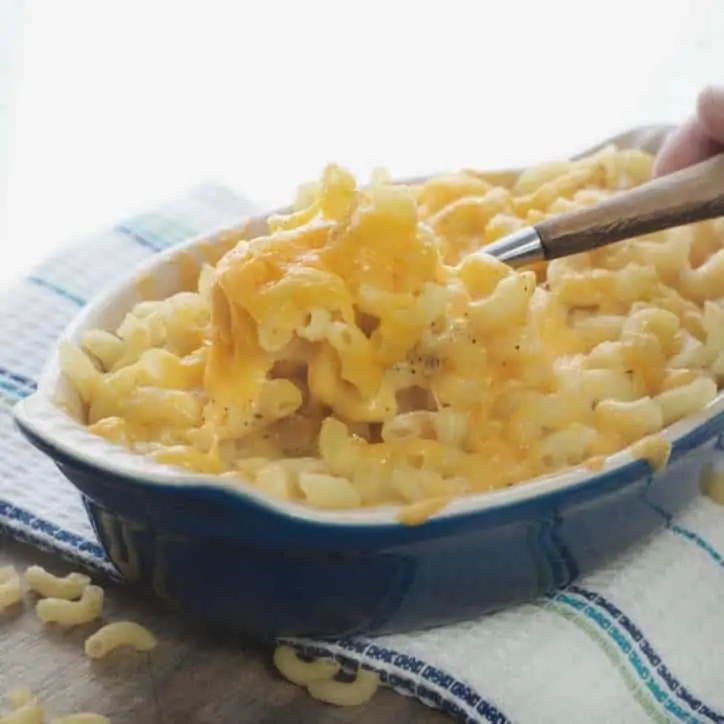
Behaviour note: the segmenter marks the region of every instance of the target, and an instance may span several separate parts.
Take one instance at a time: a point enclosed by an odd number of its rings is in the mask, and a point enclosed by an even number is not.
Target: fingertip
[[[676,135],[680,133],[680,129],[675,129],[668,134],[663,141],[661,146],[656,154],[652,168],[652,175],[654,178],[665,175],[671,172],[671,155],[670,148]]]
[[[667,137],[657,155],[652,172],[654,177],[665,175],[694,164],[707,158],[716,152],[716,145],[705,131],[697,118],[691,118]]]
[[[688,140],[691,136],[693,123],[694,125],[696,119],[691,119],[675,129],[667,135],[657,153],[652,170],[652,175],[655,177],[666,175],[675,171],[682,166],[682,149],[686,149],[689,144]]]
[[[707,134],[716,141],[720,143],[724,143],[724,86],[718,85],[707,85],[699,94],[697,100],[697,115],[702,126]]]
[[[672,172],[670,156],[666,149],[666,143],[665,141],[656,156],[652,168],[652,177],[655,178],[666,175]]]
[[[713,84],[709,84],[700,91],[697,97],[697,114],[700,116],[708,116],[714,108],[724,100],[724,86]]]

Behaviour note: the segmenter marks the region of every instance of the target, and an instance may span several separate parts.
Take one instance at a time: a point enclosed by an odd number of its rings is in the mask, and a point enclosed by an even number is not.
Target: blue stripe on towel
[[[74,294],[52,282],[43,278],[35,276],[26,278],[27,282],[39,287],[49,290],[56,294],[56,295],[69,301],[80,307],[84,306],[86,302],[83,298]]]
[[[715,562],[724,569],[724,557],[706,540],[694,531],[677,524],[671,522],[667,525],[671,531],[680,536],[693,543],[704,552]]]
[[[654,510],[664,519],[667,529],[688,542],[693,543],[719,566],[724,568],[724,556],[711,544],[695,531],[679,524],[675,522],[675,517],[661,506],[649,502],[650,507]]]
[[[25,376],[0,366],[0,388],[5,393],[15,399],[21,399],[31,394],[36,390],[37,386],[35,381]]]
[[[44,544],[42,540],[32,534],[38,534],[44,538],[48,538],[66,548],[85,554],[77,559],[88,564],[88,555],[91,559],[93,567],[103,571],[116,580],[120,580],[100,545],[63,529],[16,506],[0,499],[0,531],[4,530],[8,531],[12,528],[13,536],[56,554],[58,549],[53,547],[51,543]],[[17,523],[23,525],[21,530],[15,529],[11,523]]]
[[[442,710],[458,721],[483,721],[489,724],[512,724],[510,720],[500,708],[448,673],[417,658],[363,639],[345,639],[333,643],[330,650],[324,644],[306,640],[282,639],[280,643],[287,643],[302,653],[315,657],[327,657],[331,655],[342,663],[346,661],[345,653],[362,660],[362,665],[378,671],[382,682],[405,694],[414,696],[428,705]],[[470,719],[468,713],[473,709],[477,718]]]
[[[156,242],[145,235],[140,233],[135,229],[133,227],[126,224],[120,224],[115,227],[116,231],[133,240],[140,245],[156,253],[165,248],[166,244]]]
[[[670,670],[639,627],[614,604],[598,593],[573,584],[560,593],[551,594],[548,598],[575,611],[577,616],[584,616],[596,626],[619,650],[628,671],[638,679],[656,701],[665,707],[667,713],[676,716],[677,720],[685,722],[692,721],[691,715],[683,709],[682,705],[690,709],[693,714],[716,724],[724,724],[724,714],[717,712],[699,700],[673,676]],[[667,692],[662,692],[657,681],[652,676],[653,671],[657,674]]]

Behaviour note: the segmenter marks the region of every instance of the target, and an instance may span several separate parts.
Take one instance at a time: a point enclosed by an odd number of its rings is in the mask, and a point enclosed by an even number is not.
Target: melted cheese
[[[659,435],[654,435],[643,438],[630,446],[629,449],[633,456],[648,461],[654,471],[659,471],[665,468],[668,463],[671,452],[671,443]]]
[[[410,504],[399,515],[405,525],[425,521],[453,497],[497,489],[565,469],[599,470],[610,455],[627,448],[659,469],[666,464],[671,447],[657,435],[636,439],[700,408],[715,395],[724,357],[718,302],[701,299],[722,289],[724,265],[715,258],[722,241],[700,240],[719,226],[696,226],[684,234],[667,232],[516,271],[478,251],[501,234],[604,199],[645,172],[640,157],[610,149],[591,158],[532,170],[519,179],[485,178],[465,170],[410,188],[389,184],[383,176],[361,189],[344,169],[332,165],[299,199],[294,211],[220,235],[196,252],[182,251],[174,259],[183,289],[200,288],[139,306],[119,328],[112,359],[101,370],[79,353],[66,355],[64,364],[86,407],[93,432],[186,469],[223,474],[245,471],[245,460],[252,458],[255,484],[322,508],[341,506],[337,482],[348,491],[345,505]],[[685,251],[709,249],[712,261],[692,269]],[[151,279],[139,280],[140,291],[154,298]],[[201,260],[211,264],[196,283]]]

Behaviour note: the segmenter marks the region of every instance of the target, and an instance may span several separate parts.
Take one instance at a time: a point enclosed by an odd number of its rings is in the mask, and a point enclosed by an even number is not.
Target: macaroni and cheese
[[[650,235],[517,271],[483,253],[487,244],[525,225],[596,202],[650,179],[652,158],[644,152],[610,147],[578,161],[543,164],[509,181],[466,170],[407,186],[393,184],[380,172],[364,187],[340,166],[327,166],[319,183],[304,186],[292,211],[270,217],[266,236],[239,239],[213,264],[202,264],[196,290],[137,304],[115,331],[87,332],[80,348],[68,343],[61,349],[61,362],[84,404],[90,431],[163,463],[253,486],[266,495],[331,510],[396,503],[415,507],[407,522],[416,522],[457,496],[493,490],[580,465],[598,470],[609,455],[627,448],[658,466],[665,464],[669,448],[659,431],[711,403],[724,376],[724,221],[712,221]]]

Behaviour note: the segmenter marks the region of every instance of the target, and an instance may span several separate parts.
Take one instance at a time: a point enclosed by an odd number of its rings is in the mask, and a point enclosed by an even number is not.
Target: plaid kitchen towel
[[[379,672],[384,683],[464,722],[579,723],[695,722],[724,724],[724,508],[702,497],[666,529],[610,566],[545,599],[473,621],[426,632],[326,643],[299,640],[292,642],[301,649],[355,661]],[[45,457],[30,447],[14,428],[11,411],[14,402],[31,392],[52,342],[85,301],[147,257],[175,243],[237,223],[250,209],[250,205],[224,188],[205,186],[177,202],[128,220],[53,257],[15,287],[0,294],[0,531],[58,554],[88,568],[113,574],[88,522],[78,494]]]

